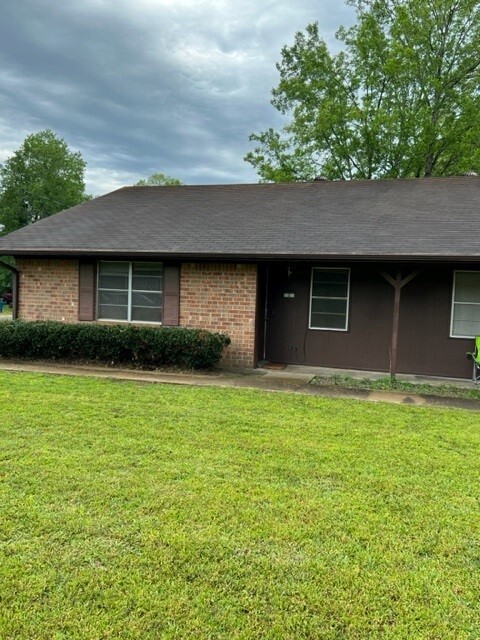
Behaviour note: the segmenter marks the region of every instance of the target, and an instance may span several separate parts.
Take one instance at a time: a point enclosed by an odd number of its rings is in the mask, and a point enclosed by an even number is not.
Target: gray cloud
[[[49,127],[65,138],[71,147],[80,150],[88,163],[87,188],[97,195],[160,170],[191,184],[257,181],[254,170],[242,160],[249,148],[248,134],[280,123],[280,117],[269,104],[271,89],[278,81],[275,63],[279,60],[281,47],[293,40],[294,33],[317,19],[324,37],[334,47],[334,34],[339,25],[351,23],[353,15],[349,7],[333,5],[330,0],[308,0],[265,2],[222,0],[90,0],[58,2],[54,0],[26,0],[4,4],[0,32],[0,162],[10,155],[28,133]]]

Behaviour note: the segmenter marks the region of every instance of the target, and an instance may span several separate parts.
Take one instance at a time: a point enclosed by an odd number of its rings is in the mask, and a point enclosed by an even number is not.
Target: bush
[[[175,327],[140,327],[128,325],[106,325],[91,323],[70,324],[50,321],[46,322],[13,321],[0,323],[0,357],[40,360],[85,361],[108,364],[122,364],[151,369],[163,366],[173,366],[192,369],[206,368],[219,362],[224,348],[230,344],[230,339],[227,335],[207,331]]]

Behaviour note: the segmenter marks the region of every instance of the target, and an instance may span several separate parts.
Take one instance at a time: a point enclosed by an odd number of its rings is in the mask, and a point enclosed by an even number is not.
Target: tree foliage
[[[79,153],[70,151],[65,141],[57,137],[50,129],[27,136],[22,145],[0,168],[0,234],[5,234],[89,199],[85,193],[84,174],[86,164]],[[11,285],[12,279],[11,272],[2,268],[0,272],[0,295]],[[2,257],[3,261],[13,264],[13,258]]]
[[[140,180],[133,186],[178,186],[183,185],[183,182],[176,178],[168,176],[162,173],[156,173],[145,179]]]
[[[0,168],[0,221],[4,226],[4,233],[9,232],[68,208],[90,198],[85,194],[84,173],[86,164],[80,153],[70,151],[66,142],[56,136],[50,129],[27,136],[22,145]]]
[[[334,179],[452,175],[480,169],[479,141],[480,137],[480,0],[348,0],[356,11],[356,24],[348,29],[340,28],[335,37],[343,44],[340,53],[332,54],[320,36],[318,23],[308,25],[305,31],[296,34],[294,44],[283,48],[281,61],[277,66],[281,82],[273,91],[272,105],[290,119],[280,132],[272,129],[249,136],[258,146],[244,158],[255,167],[263,181],[310,180],[319,174]]]

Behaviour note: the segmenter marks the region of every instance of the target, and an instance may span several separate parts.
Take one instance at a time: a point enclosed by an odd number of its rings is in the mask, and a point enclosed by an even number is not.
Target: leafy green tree
[[[27,136],[20,148],[0,168],[0,221],[3,226],[3,232],[7,233],[75,205],[90,198],[85,194],[84,173],[86,164],[80,153],[70,151],[66,142],[56,136],[50,129]]]
[[[0,235],[10,232],[91,198],[85,194],[84,173],[86,164],[79,153],[71,152],[63,139],[59,138],[49,129],[28,136],[20,147],[0,168]],[[2,268],[0,272],[0,295],[12,285],[12,272]],[[3,256],[3,261],[13,265],[13,259]]]
[[[244,158],[255,167],[263,181],[284,181],[309,180],[320,174],[331,179],[339,179],[452,175],[480,169],[480,0],[346,0],[356,11],[356,24],[349,29],[340,28],[335,37],[343,44],[340,53],[332,54],[320,36],[318,23],[308,25],[305,31],[297,33],[293,45],[283,47],[278,68],[281,83],[273,91],[272,105],[289,119],[281,131],[269,130],[249,136],[257,147]]]
[[[162,173],[156,173],[145,179],[140,180],[133,186],[179,186],[184,184],[179,179],[168,176]]]

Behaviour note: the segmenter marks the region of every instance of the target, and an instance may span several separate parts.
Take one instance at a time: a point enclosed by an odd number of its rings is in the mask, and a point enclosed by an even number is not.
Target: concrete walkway
[[[289,365],[282,370],[260,368],[235,371],[225,369],[196,373],[188,372],[148,371],[97,366],[61,364],[54,363],[10,361],[0,361],[0,371],[32,372],[57,375],[82,376],[152,383],[204,386],[250,388],[276,392],[289,392],[329,397],[337,397],[380,402],[415,405],[428,405],[461,408],[480,411],[480,400],[472,400],[405,393],[392,391],[354,389],[337,386],[326,386],[310,384],[315,376],[330,377],[335,374],[361,378],[377,379],[385,377],[386,373],[352,371],[295,365]],[[451,384],[472,389],[472,383],[464,380],[399,375],[397,379],[413,382],[427,382],[431,384]]]

